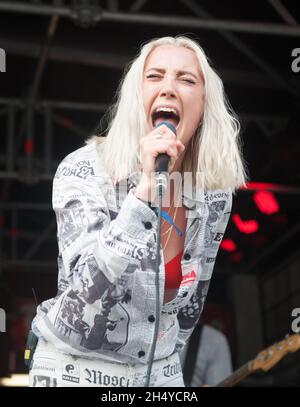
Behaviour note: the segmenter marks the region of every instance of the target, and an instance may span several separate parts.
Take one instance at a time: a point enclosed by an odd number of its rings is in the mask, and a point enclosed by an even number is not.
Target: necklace
[[[171,225],[168,229],[163,235],[164,235],[168,232],[169,232],[168,236],[163,248],[163,250],[164,252],[166,248],[170,239],[170,238],[172,231],[172,226],[174,225]],[[175,223],[178,207],[177,205],[175,211],[173,221]]]
[[[170,230],[172,228],[172,224],[171,226],[169,226],[167,230],[162,233],[161,236],[165,236]]]
[[[171,217],[170,214],[164,211],[162,211],[162,215],[163,217],[170,225],[167,230],[162,233],[161,236],[163,236],[167,234],[170,230],[173,226],[174,227],[177,233],[181,238],[183,234],[181,230],[177,225],[176,227],[175,218],[176,220],[176,215],[178,208],[178,201],[175,206],[175,211],[173,215],[175,217]],[[174,204],[174,199],[173,202]]]
[[[171,224],[166,231],[165,231],[160,235],[162,236],[166,235],[170,230],[171,229],[173,225]],[[172,217],[173,222],[175,223],[175,221],[177,209],[175,209],[174,213],[174,217]],[[163,226],[165,222],[166,223],[167,222],[164,218],[164,223],[162,224]],[[169,212],[167,212],[168,214],[169,216]]]

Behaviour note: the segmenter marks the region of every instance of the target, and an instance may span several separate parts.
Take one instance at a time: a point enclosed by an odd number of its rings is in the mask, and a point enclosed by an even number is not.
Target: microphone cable
[[[158,224],[157,228],[158,232],[157,234],[156,249],[156,256],[155,279],[156,302],[155,317],[155,321],[154,336],[150,352],[150,357],[149,355],[150,361],[148,367],[145,387],[150,387],[150,380],[152,368],[156,346],[159,328],[160,316],[160,301],[159,294],[160,296],[159,281],[159,276],[160,254],[160,240],[161,242],[160,235],[161,224],[162,212],[162,198],[164,190],[162,185],[158,185],[158,213],[157,211],[158,219]]]
[[[161,225],[162,211],[162,198],[167,188],[168,180],[168,168],[170,157],[166,154],[160,154],[157,158],[157,162],[156,189],[158,197],[158,208],[157,213],[158,219],[156,249],[155,285],[156,299],[155,319],[154,336],[151,348],[149,357],[150,361],[148,365],[145,387],[150,387],[150,381],[152,368],[156,347],[159,328],[160,316],[160,298],[159,275],[159,267],[161,259],[160,252],[161,241],[160,236]],[[176,136],[176,130],[172,123],[165,121],[160,123],[157,127],[162,125],[166,125]]]

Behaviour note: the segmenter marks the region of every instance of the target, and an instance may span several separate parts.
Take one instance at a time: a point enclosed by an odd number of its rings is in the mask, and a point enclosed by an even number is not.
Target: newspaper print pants
[[[33,359],[32,367],[29,373],[29,386],[32,387],[136,387],[144,387],[146,382],[146,378],[148,366],[139,364],[118,363],[97,359],[88,359],[81,357],[69,355],[61,352],[48,342],[39,340]],[[150,387],[184,387],[180,360],[178,354],[178,352],[169,357],[153,362],[150,383]]]

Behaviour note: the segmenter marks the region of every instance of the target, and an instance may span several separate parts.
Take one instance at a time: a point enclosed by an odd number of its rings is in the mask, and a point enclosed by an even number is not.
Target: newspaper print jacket
[[[134,191],[138,178],[137,173],[128,178],[126,190],[120,191],[118,183],[114,185],[101,166],[101,144],[92,143],[73,152],[60,163],[53,181],[53,208],[57,218],[58,256],[58,291],[55,297],[40,304],[32,325],[34,332],[67,353],[86,357],[99,358],[131,363],[147,364],[154,334],[156,297],[155,292],[156,237],[157,217],[155,211],[135,196]],[[231,189],[205,192],[194,191],[194,195],[183,194],[183,202],[188,209],[188,220],[182,260],[182,281],[176,297],[163,305],[165,276],[162,250],[159,271],[160,290],[159,297],[161,311],[155,360],[166,357],[182,349],[200,317],[206,297],[218,249],[229,219],[232,201]]]

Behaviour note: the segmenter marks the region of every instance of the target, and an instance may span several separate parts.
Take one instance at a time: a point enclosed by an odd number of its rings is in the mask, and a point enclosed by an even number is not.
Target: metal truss
[[[180,0],[196,17],[154,15],[140,12],[148,0],[135,0],[126,12],[120,10],[120,2],[116,0],[106,0],[106,10],[99,1],[85,0],[54,0],[46,4],[41,2],[0,1],[0,12],[4,11],[51,16],[42,50],[37,43],[17,41],[3,38],[1,44],[8,52],[38,58],[36,68],[28,95],[24,100],[5,98],[0,98],[0,119],[6,122],[6,152],[0,156],[0,178],[4,180],[1,192],[2,197],[6,195],[10,182],[15,181],[30,184],[52,180],[58,164],[54,152],[55,143],[52,125],[57,124],[66,130],[66,122],[61,110],[104,113],[107,109],[105,104],[77,103],[66,101],[42,101],[36,98],[47,60],[51,59],[74,63],[83,63],[96,66],[103,66],[121,70],[128,61],[128,57],[112,54],[101,54],[79,49],[62,49],[51,45],[60,18],[68,18],[85,27],[104,21],[138,24],[148,24],[169,27],[196,29],[216,30],[232,45],[252,61],[262,73],[228,71],[223,69],[221,73],[224,80],[237,85],[276,89],[285,89],[297,97],[299,93],[299,84],[295,84],[280,77],[278,73],[230,31],[256,34],[290,36],[300,37],[300,29],[295,20],[278,0],[269,0],[271,6],[275,8],[287,24],[275,24],[218,20],[211,16],[193,0]],[[0,270],[21,266],[30,270],[35,267],[56,271],[56,264],[50,261],[40,262],[35,256],[42,244],[55,239],[54,232],[55,227],[54,216],[50,205],[41,203],[30,203],[12,202],[4,199],[0,204]],[[272,137],[284,128],[288,123],[288,117],[268,116],[245,114],[240,116],[245,129],[251,123],[255,123],[264,137]],[[20,154],[20,147],[25,131],[27,135],[25,141],[29,147],[34,140],[35,134],[35,124],[37,119],[42,119],[44,128],[43,135],[44,146],[43,157],[36,157],[33,150],[28,149],[27,153]],[[47,212],[47,218],[52,220],[38,231],[21,230],[20,220],[24,211],[30,211],[43,218]],[[82,140],[89,135],[88,131],[69,119],[67,129]],[[21,255],[19,250],[25,240],[31,243]],[[9,225],[1,224],[4,213],[10,221]],[[21,125],[17,128],[17,115],[21,113]],[[4,238],[8,243],[4,249]]]
[[[256,66],[262,71],[266,73],[268,77],[272,79],[280,88],[286,89],[295,96],[299,97],[299,91],[291,83],[286,80],[269,64],[260,56],[256,53],[234,34],[218,29],[218,32],[224,39],[245,56]],[[193,12],[198,16],[202,18],[211,18],[211,15],[200,5],[193,0],[180,0],[187,8]],[[272,3],[275,2],[281,4],[279,0],[268,0]],[[286,21],[286,13],[289,13],[285,8],[285,12],[284,16]],[[288,21],[291,21],[291,14]]]
[[[202,19],[190,17],[163,15],[156,15],[144,13],[131,12],[141,7],[142,2],[133,2],[132,9],[127,12],[122,12],[118,11],[118,1],[108,1],[108,9],[105,9],[101,6],[99,1],[77,0],[71,2],[53,1],[52,5],[23,2],[12,2],[4,1],[0,3],[0,10],[21,13],[49,16],[57,16],[72,19],[84,26],[94,25],[101,22],[144,24],[149,24],[157,26],[161,26],[181,28],[198,29],[230,31],[258,34],[300,37],[300,27],[281,24],[248,22],[241,22],[233,20],[209,19]]]
[[[59,161],[52,158],[57,155],[53,153],[54,137],[59,137],[59,134],[53,136],[52,127],[54,121],[65,128],[65,120],[60,114],[60,110],[69,110],[75,112],[104,112],[108,106],[104,104],[78,103],[63,101],[36,101],[34,106],[28,106],[25,101],[18,99],[1,99],[0,100],[0,113],[7,116],[7,133],[6,154],[0,156],[0,178],[11,181],[16,180],[23,183],[32,184],[52,180]],[[33,257],[43,243],[55,239],[54,233],[55,225],[54,219],[45,227],[39,231],[23,230],[20,220],[23,214],[31,211],[43,219],[45,212],[48,220],[54,217],[52,209],[50,204],[17,202],[8,201],[0,203],[0,216],[10,219],[10,224],[0,226],[0,252],[2,259],[2,269],[7,269],[18,266],[26,268],[37,266],[55,270],[55,264],[51,261],[42,263]],[[24,114],[31,117],[31,137],[33,138],[34,122],[38,114],[44,118],[44,156],[37,158],[33,153],[29,156],[17,156],[16,145],[17,135],[15,131],[16,127],[15,119],[17,110],[25,112],[29,108],[34,110],[30,114]],[[271,137],[284,126],[288,124],[288,118],[284,117],[249,114],[241,114],[241,120],[245,128],[251,123],[255,123],[261,131],[263,136]],[[69,123],[68,130],[78,136],[83,140],[87,137],[88,131],[81,128],[74,123]],[[24,241],[31,242],[27,251],[20,256],[19,247],[22,247]],[[3,243],[4,237],[9,243],[9,248],[4,254]]]
[[[97,22],[103,21],[120,22],[127,22],[135,24],[146,23],[157,25],[195,28],[215,30],[229,43],[252,62],[265,75],[249,73],[233,72],[226,71],[222,72],[223,78],[231,82],[248,86],[283,89],[298,98],[300,97],[299,85],[297,81],[293,82],[282,77],[273,67],[235,35],[227,31],[262,33],[272,27],[268,33],[276,35],[289,35],[286,30],[300,30],[299,26],[294,18],[279,0],[269,0],[270,4],[287,24],[278,24],[238,22],[215,20],[196,0],[177,0],[198,17],[169,16],[159,15],[137,14],[147,2],[146,0],[138,0],[133,2],[126,13],[119,13],[120,5],[119,0],[107,0],[105,10],[98,0],[73,0],[69,1],[53,0],[52,5],[33,2],[0,2],[0,10],[24,13],[43,14],[51,16],[69,17],[77,21],[83,20],[82,24],[88,26],[88,16]],[[78,49],[63,49],[59,47],[51,47],[48,58],[61,61],[108,67],[115,69],[122,69],[128,61],[128,58],[113,54],[101,54]],[[1,43],[3,48],[11,53],[29,56],[39,56],[39,44],[9,40],[2,37]],[[272,26],[278,27],[274,32]],[[74,9],[78,11],[76,15]]]
[[[27,105],[25,101],[18,99],[0,98],[0,107],[1,115],[6,117],[7,126],[6,131],[6,155],[0,155],[0,178],[10,179],[14,179],[24,183],[33,184],[42,181],[48,181],[53,179],[54,172],[58,163],[57,160],[53,160],[53,123],[57,123],[61,127],[66,128],[66,120],[58,111],[63,110],[103,113],[107,110],[108,105],[104,104],[86,103],[79,103],[67,101],[37,101],[34,105]],[[42,159],[34,156],[34,152],[27,153],[22,156],[18,155],[18,150],[16,144],[17,137],[16,130],[16,114],[17,110],[22,110],[27,118],[27,132],[30,134],[31,140],[34,140],[34,122],[37,115],[43,117],[44,125],[44,154]],[[263,135],[269,138],[274,136],[288,125],[289,121],[288,117],[282,117],[269,115],[245,114],[241,114],[240,117],[245,129],[251,123],[255,123],[261,131]],[[82,128],[74,122],[69,120],[67,123],[67,129],[77,135],[84,141],[89,134],[88,130]]]
[[[57,123],[60,127],[66,128],[74,134],[80,137],[83,141],[89,135],[89,131],[81,127],[74,122],[66,118],[59,113],[60,110],[84,111],[89,112],[94,111],[98,113],[102,112],[106,109],[106,105],[100,104],[67,102],[59,101],[43,101],[37,102],[33,105],[19,99],[10,99],[0,98],[0,104],[1,116],[6,116],[7,127],[6,128],[6,154],[0,157],[0,178],[15,180],[25,183],[30,184],[45,180],[52,180],[57,161],[53,161],[53,123]],[[18,135],[16,129],[16,115],[19,110],[22,111],[26,119],[26,133],[30,135],[30,142],[34,144],[34,123],[38,116],[43,117],[44,127],[44,154],[42,159],[34,157],[34,151],[28,151],[20,155],[19,150]]]

